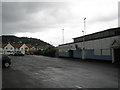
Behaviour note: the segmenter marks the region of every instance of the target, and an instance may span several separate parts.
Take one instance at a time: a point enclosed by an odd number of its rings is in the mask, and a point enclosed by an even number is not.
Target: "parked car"
[[[17,52],[13,55],[16,56],[23,56],[25,55],[20,52]]]
[[[2,59],[1,57],[2,61],[2,67],[8,68],[9,66],[10,68],[11,62],[11,58],[7,55],[2,54]]]

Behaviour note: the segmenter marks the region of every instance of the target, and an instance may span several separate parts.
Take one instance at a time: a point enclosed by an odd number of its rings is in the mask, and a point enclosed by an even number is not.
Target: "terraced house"
[[[21,52],[23,54],[31,54],[36,51],[36,48],[30,44],[20,44],[12,43],[14,44],[7,43],[9,44],[2,44],[2,53],[5,54],[12,54],[12,55],[16,53],[17,52]]]

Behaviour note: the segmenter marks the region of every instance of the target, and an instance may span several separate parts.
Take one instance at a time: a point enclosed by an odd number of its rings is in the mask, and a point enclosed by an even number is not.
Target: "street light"
[[[83,33],[83,44],[82,55],[82,59],[85,59],[85,43],[84,45],[86,31],[86,20],[85,22],[86,18],[84,18],[84,30],[82,31]]]
[[[85,49],[84,42],[84,31],[82,31],[83,33],[83,39],[82,48],[83,46],[82,51],[82,59],[85,59],[85,54],[84,47]]]
[[[86,18],[84,18],[84,34],[86,34]]]

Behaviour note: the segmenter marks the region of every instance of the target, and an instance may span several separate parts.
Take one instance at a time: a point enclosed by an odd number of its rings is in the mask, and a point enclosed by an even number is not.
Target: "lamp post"
[[[83,33],[83,48],[82,55],[82,59],[85,59],[85,43],[84,45],[86,31],[86,20],[85,22],[86,18],[84,18],[84,30],[82,31]]]
[[[84,18],[84,34],[86,34],[86,18]]]
[[[82,49],[82,59],[85,59],[85,54],[84,47],[85,49],[84,42],[84,31],[82,31],[83,33],[83,38]]]

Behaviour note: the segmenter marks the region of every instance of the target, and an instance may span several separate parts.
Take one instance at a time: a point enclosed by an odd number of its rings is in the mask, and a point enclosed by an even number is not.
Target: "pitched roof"
[[[2,48],[3,48],[8,44],[2,44]]]
[[[19,48],[24,44],[20,44],[15,43],[11,44],[14,48]],[[32,48],[33,46],[30,44],[25,44],[28,48]],[[8,44],[2,44],[2,48],[3,48]]]
[[[120,34],[120,27],[116,27],[118,28],[112,28],[102,31],[97,32],[90,34],[78,37],[72,39],[74,39],[74,42],[83,42],[83,37],[84,39],[84,41],[88,41],[93,40],[105,38],[115,36],[119,36]]]
[[[27,50],[31,52],[33,52],[37,50],[31,49]]]
[[[15,48],[19,48],[23,45],[21,44],[17,44],[15,43],[11,45]]]
[[[24,44],[30,48],[34,47],[30,44]]]

